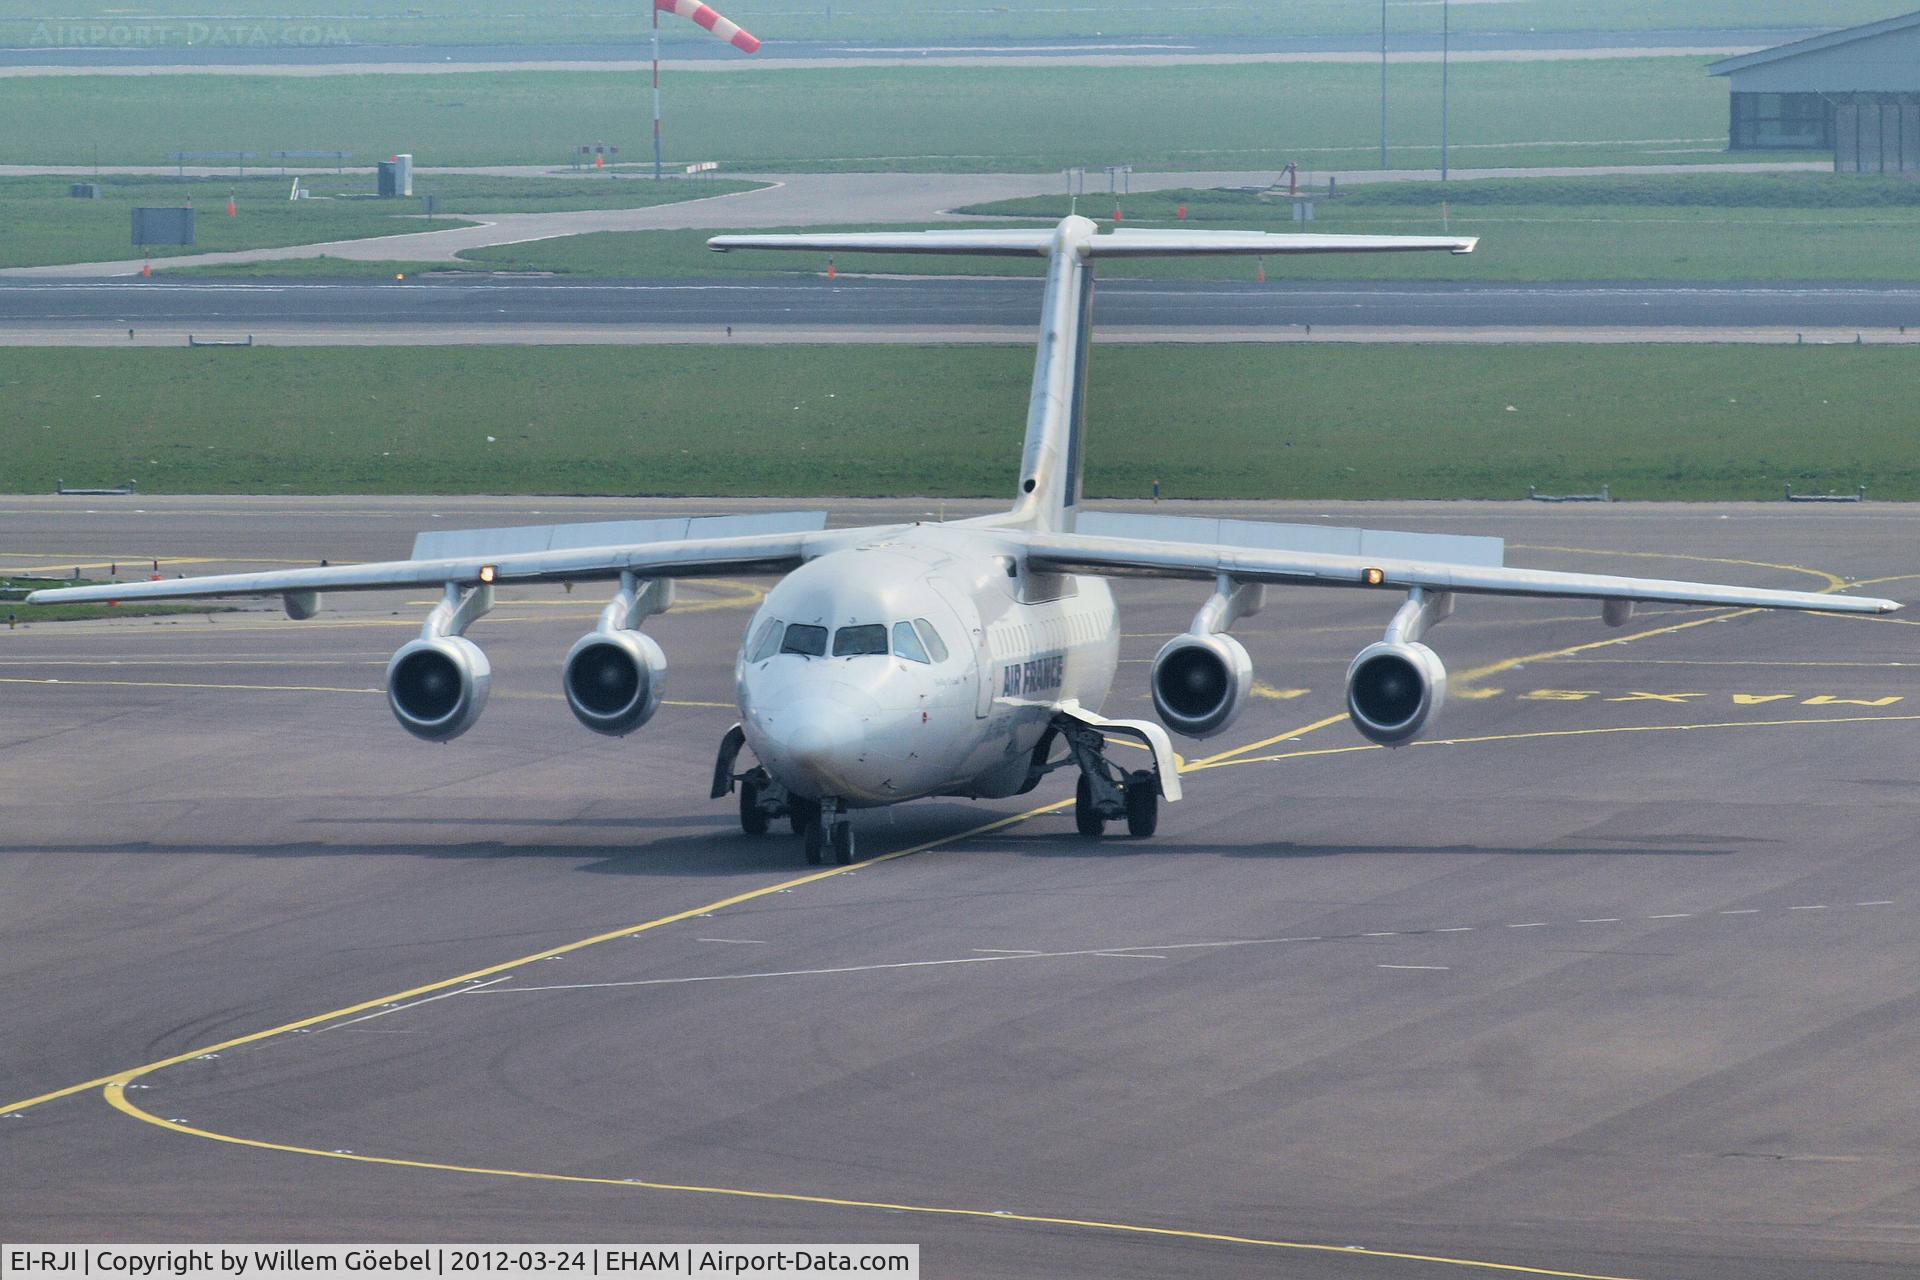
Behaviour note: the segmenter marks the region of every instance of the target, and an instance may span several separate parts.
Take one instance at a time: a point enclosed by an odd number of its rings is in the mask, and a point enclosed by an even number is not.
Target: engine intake
[[[594,732],[621,737],[643,725],[659,709],[668,662],[655,640],[635,630],[593,631],[577,641],[568,654],[563,667],[563,685],[568,704],[578,720]]]
[[[1347,675],[1346,701],[1350,717],[1357,730],[1371,741],[1390,748],[1406,744],[1422,734],[1444,704],[1446,677],[1444,665],[1434,651],[1421,643],[1382,641],[1363,649],[1352,662]]]
[[[1240,643],[1227,634],[1183,634],[1168,642],[1155,658],[1150,673],[1150,688],[1156,712],[1168,727],[1188,737],[1205,738],[1222,732],[1236,720],[1252,687],[1253,675],[1250,659]]]
[[[472,642],[458,635],[416,639],[397,651],[387,668],[386,689],[389,705],[401,726],[418,738],[442,742],[450,740],[470,729],[483,711],[490,689],[491,667],[484,653]]]

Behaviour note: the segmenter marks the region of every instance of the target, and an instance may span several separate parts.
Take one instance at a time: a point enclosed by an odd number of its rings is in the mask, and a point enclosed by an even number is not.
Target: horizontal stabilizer
[[[710,237],[707,247],[719,253],[739,248],[913,254],[963,254],[997,256],[1047,256],[1055,236],[1054,228],[1030,229],[979,229],[930,231],[744,235]]]
[[[826,528],[825,511],[617,521],[422,532],[416,538],[410,558],[417,561],[468,558],[493,558],[541,552],[642,545],[665,542],[758,535],[811,532]]]
[[[1094,257],[1152,257],[1226,255],[1267,255],[1443,251],[1458,254],[1472,253],[1477,243],[1476,237],[1443,237],[1277,233],[1231,230],[1121,229],[1090,239],[1087,252]]]
[[[1164,229],[1121,229],[1102,234],[1091,234],[1074,241],[1086,258],[1123,258],[1225,255],[1280,255],[1440,251],[1462,254],[1473,252],[1477,238],[1451,237],[1301,234],[1246,231]],[[1058,228],[1037,229],[970,229],[905,232],[877,232],[717,236],[708,241],[709,248],[722,252],[737,249],[758,249],[911,254],[942,254],[1046,257],[1055,245]]]
[[[1207,518],[1098,512],[1081,512],[1075,530],[1088,536],[1339,556],[1367,557],[1378,560],[1436,561],[1466,566],[1497,567],[1504,563],[1504,540],[1490,537],[1398,532],[1334,526]]]

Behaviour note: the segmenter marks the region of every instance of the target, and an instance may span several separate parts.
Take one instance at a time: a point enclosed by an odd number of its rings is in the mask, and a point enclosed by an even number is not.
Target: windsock
[[[743,52],[750,54],[756,52],[760,46],[759,40],[699,0],[655,0],[656,10],[688,18],[720,39],[726,40]]]

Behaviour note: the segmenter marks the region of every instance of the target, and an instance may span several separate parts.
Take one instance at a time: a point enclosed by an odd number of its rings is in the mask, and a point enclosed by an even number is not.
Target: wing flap
[[[1088,536],[1359,557],[1374,559],[1436,561],[1491,567],[1504,564],[1504,540],[1490,537],[1398,532],[1336,526],[1109,512],[1083,512],[1076,518],[1076,532]]]
[[[548,551],[571,550],[753,535],[810,532],[826,528],[827,515],[824,511],[577,523],[466,530],[430,531],[417,534],[410,559],[433,560],[468,557],[501,557]]]
[[[1378,558],[1364,556],[1066,534],[1024,534],[1031,567],[1044,572],[1090,572],[1103,575],[1211,579],[1223,574],[1241,582],[1432,590],[1477,594],[1879,614],[1894,612],[1902,606],[1887,599],[1728,586],[1717,584],[1537,570],[1492,565]]]
[[[419,586],[464,585],[607,580],[629,571],[640,577],[685,577],[786,572],[823,550],[835,536],[816,530],[717,538],[701,538],[532,552],[500,556],[474,555],[274,571],[36,591],[27,598],[30,604],[123,602],[405,588]]]

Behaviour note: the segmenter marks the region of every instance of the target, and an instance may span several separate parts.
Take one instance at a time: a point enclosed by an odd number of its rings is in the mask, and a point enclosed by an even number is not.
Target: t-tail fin
[[[1321,253],[1437,251],[1471,253],[1475,238],[1289,234],[1171,229],[1121,229],[1102,235],[1092,220],[1070,215],[1051,229],[978,229],[896,232],[719,236],[707,242],[716,251],[753,248],[846,252],[953,254],[1046,257],[1048,266],[1016,504],[1004,523],[1041,531],[1072,532],[1081,495],[1085,392],[1091,328],[1094,260],[1103,257],[1317,254]]]

